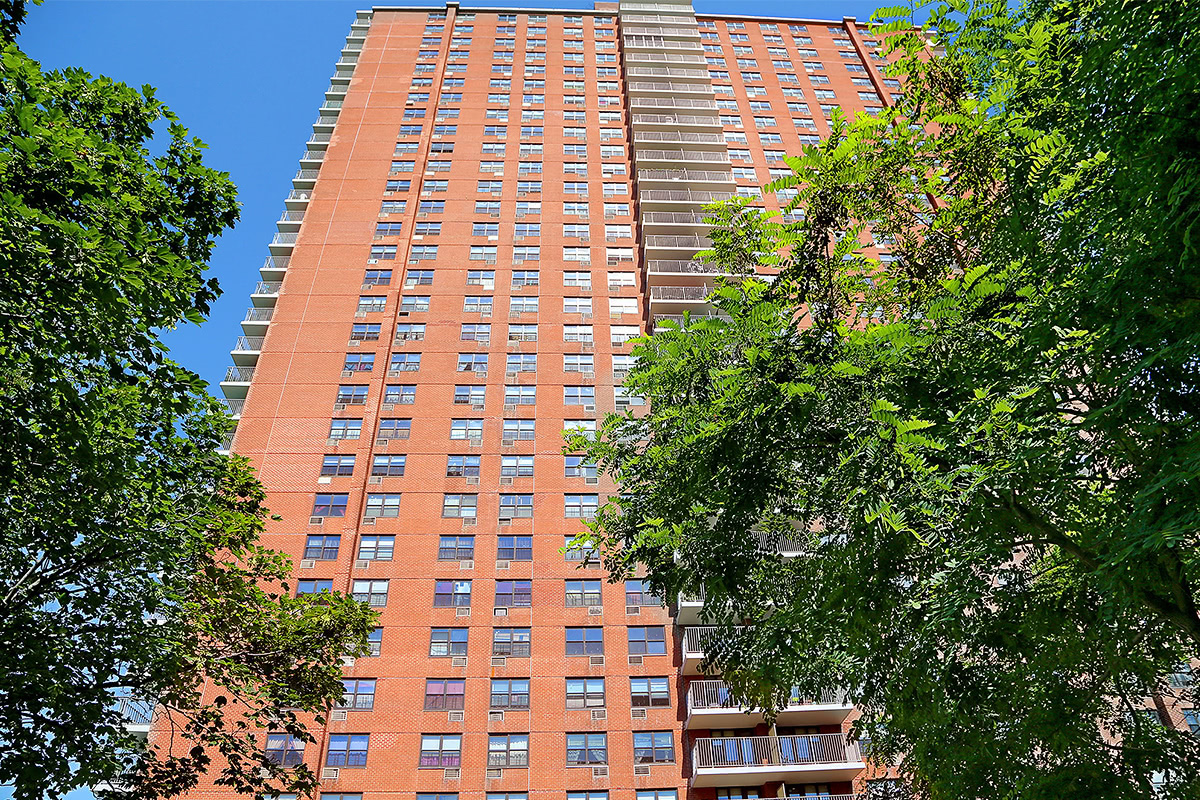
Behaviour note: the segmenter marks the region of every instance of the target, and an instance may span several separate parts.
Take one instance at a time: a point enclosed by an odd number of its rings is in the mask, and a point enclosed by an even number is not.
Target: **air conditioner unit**
[[[446,768],[444,771],[444,780],[458,780],[461,776],[461,772],[460,768]]]
[[[466,483],[469,485],[479,485],[480,481],[479,476],[466,476]]]
[[[389,439],[385,438],[380,438],[376,440],[376,448],[386,448],[388,445]]]
[[[448,712],[448,722],[463,722],[465,719],[465,713],[461,710],[453,710]]]
[[[643,665],[643,656],[637,655],[632,655],[628,657],[628,664],[631,666],[638,666]]]
[[[588,606],[587,612],[589,616],[599,616],[603,614],[603,608],[600,606]]]
[[[456,610],[456,617],[467,617],[471,615],[471,609],[468,607],[457,607]]]
[[[634,776],[647,776],[651,774],[650,767],[649,765],[634,765]]]
[[[464,528],[469,527],[476,527],[476,520],[473,516],[469,518],[462,518],[462,525]]]
[[[495,568],[498,570],[506,570],[510,569],[511,562],[507,560],[497,560]]]
[[[343,666],[348,667],[353,667],[356,662],[356,658],[352,656],[342,656],[341,659]]]
[[[370,561],[366,559],[357,559],[354,563],[354,568],[360,570],[369,568],[370,565]]]
[[[348,720],[348,714],[347,710],[333,710],[330,715],[330,721],[335,722],[343,722]]]
[[[510,476],[502,476],[500,479],[500,485],[513,485],[514,481],[514,478]]]
[[[507,617],[509,609],[506,607],[498,607],[494,608],[493,615],[496,617]]]
[[[502,778],[503,773],[503,769],[493,768],[488,768],[486,771],[486,778],[491,779],[498,779]]]
[[[488,711],[488,722],[500,722],[504,721],[505,711]],[[502,657],[500,661],[504,660]],[[496,658],[492,660],[495,662]]]
[[[640,606],[626,606],[626,615],[640,615]]]
[[[515,411],[517,407],[517,404],[511,404],[507,403],[503,406],[505,411]]]
[[[299,566],[302,569],[310,569],[315,568],[316,564],[316,559],[301,559]]]
[[[361,344],[361,340],[348,340],[348,347],[359,347]]]
[[[348,378],[353,377],[355,371],[349,370],[343,370],[341,374],[342,378]]]
[[[606,720],[607,716],[606,713],[606,709],[592,709],[591,712],[591,720],[596,721]]]
[[[646,719],[648,715],[647,714],[647,709],[643,708],[632,708],[631,711],[631,719]]]
[[[460,570],[473,570],[474,564],[474,560],[460,560]]]
[[[456,668],[461,667],[466,667],[468,663],[468,657],[464,656],[456,656],[451,658],[451,666]]]
[[[339,768],[334,768],[326,767],[322,768],[321,777],[322,780],[337,780],[339,776]]]
[[[376,517],[371,516],[367,516],[363,518],[362,525],[374,525],[376,521]]]
[[[589,656],[589,666],[594,667],[600,667],[604,666],[605,660],[604,656]]]
[[[356,311],[355,315],[354,315],[356,319],[364,319],[368,316],[366,311]]]
[[[472,410],[479,411],[483,411],[486,406],[482,403],[471,403]]]
[[[584,411],[588,413],[594,413],[596,409],[595,404],[589,404],[583,406]]]
[[[598,485],[599,480],[598,477],[585,477],[585,484],[592,485]]]
[[[310,517],[309,522],[310,525],[323,525],[324,517],[312,516],[314,517]]]
[[[506,438],[502,440],[502,446],[507,447],[514,447],[516,439]]]
[[[334,411],[341,411],[346,409],[346,403],[336,403],[332,406]]]
[[[609,771],[607,766],[592,767],[593,778],[607,778],[609,774]]]

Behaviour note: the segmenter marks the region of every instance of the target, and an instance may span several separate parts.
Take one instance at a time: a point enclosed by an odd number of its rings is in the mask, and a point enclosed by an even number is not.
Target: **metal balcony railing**
[[[711,87],[707,84],[672,82],[635,81],[628,84],[629,92],[678,92],[707,95],[711,96],[712,92]]]
[[[676,25],[686,24],[690,23],[695,24],[695,16],[679,15],[639,14],[621,14],[621,23],[664,23]]]
[[[664,322],[673,322],[682,325],[684,320],[685,316],[681,314],[662,314],[652,316],[652,325],[656,326]],[[710,319],[719,316],[715,314],[693,314],[688,315],[689,320],[696,321],[703,319]]]
[[[707,82],[711,76],[705,70],[682,68],[656,67],[630,67],[627,71],[627,75],[631,77],[673,77],[702,79]]]
[[[760,552],[776,554],[803,552],[806,548],[799,536],[791,536],[760,531],[757,534],[757,547]]]
[[[694,274],[730,274],[729,271],[717,265],[690,260],[676,260],[654,259],[648,261],[647,267],[650,272],[660,272]]]
[[[282,285],[280,281],[259,281],[252,293],[256,295],[270,295],[279,293]]]
[[[329,143],[331,140],[331,133],[324,132],[320,133],[314,133],[310,135],[309,142],[320,143]]]
[[[229,366],[225,376],[224,382],[247,382],[251,381],[254,373],[254,367],[249,367]]]
[[[731,173],[725,172],[702,170],[670,169],[640,169],[637,173],[638,179],[647,181],[656,180],[717,182],[727,182],[732,183]]]
[[[261,350],[265,337],[257,336],[239,336],[235,344],[234,351],[257,351]]]
[[[224,435],[222,442],[218,449],[222,451],[229,451],[231,448],[234,436],[234,432],[230,432]]]
[[[679,235],[646,235],[644,240],[647,247],[664,247],[706,249],[712,247],[712,241],[706,237]]]
[[[242,321],[251,322],[270,322],[274,308],[251,308],[247,310],[246,318]]]
[[[668,212],[656,211],[642,213],[642,224],[673,224],[696,225],[707,225],[705,215],[692,212]]]
[[[628,27],[622,31],[627,39],[631,37],[668,38],[699,39],[699,28],[677,27],[667,27],[660,25]]]
[[[278,221],[281,222],[299,222],[303,221],[305,215],[305,211],[284,211]]]
[[[241,414],[244,408],[245,400],[244,398],[226,398],[225,400],[231,415],[237,415]]]
[[[149,701],[132,698],[121,698],[118,703],[118,711],[127,725],[150,725],[156,703]]]
[[[693,749],[693,767],[697,769],[728,767],[783,766],[856,762],[861,760],[858,744],[846,741],[841,733],[831,733],[777,737],[765,736],[696,739]]]
[[[674,161],[722,163],[728,164],[730,161],[727,153],[716,151],[692,150],[675,150],[648,149],[635,151],[635,160]]]
[[[684,5],[679,5],[667,3],[622,3],[620,7],[620,11],[624,20],[626,11],[650,11],[673,12],[685,13],[690,15],[694,13],[690,4]]]
[[[702,656],[705,651],[705,640],[719,634],[722,629],[714,626],[692,626],[684,628],[683,649],[686,656]],[[661,319],[657,315],[654,320]]]
[[[736,708],[740,707],[733,699],[727,684],[722,680],[697,680],[689,683],[687,699],[689,710]],[[826,691],[816,698],[801,697],[798,691],[794,690],[788,702],[788,706],[821,705],[845,705],[846,701],[843,694],[835,690]]]
[[[265,261],[262,269],[269,270],[286,270],[290,262],[290,257],[286,256],[268,256]]]
[[[335,126],[339,118],[335,116],[319,116],[312,125],[317,126]]]
[[[667,108],[683,108],[713,110],[718,109],[715,100],[705,100],[689,98],[673,98],[641,97],[639,98],[631,98],[630,105],[634,108],[644,107]]]
[[[625,46],[635,48],[668,48],[676,50],[685,50],[702,51],[702,46],[698,43],[671,40],[660,36],[624,36],[623,41]]]
[[[324,159],[325,155],[325,151],[321,150],[310,150],[303,153],[300,160],[305,161],[320,161]]]
[[[296,174],[292,180],[315,180],[319,175],[320,170],[314,169],[300,169]]]
[[[642,190],[639,195],[642,202],[652,201],[689,202],[703,204],[727,200],[733,196],[733,192],[719,192],[696,190],[654,190]]]
[[[289,200],[299,200],[306,201],[311,198],[311,189],[293,189],[288,195],[286,199]]]
[[[273,245],[294,245],[298,238],[298,233],[276,233],[271,243]]]
[[[654,53],[626,53],[624,57],[626,62],[642,62],[704,65],[705,61],[702,56],[698,56],[656,52]]]
[[[636,132],[633,137],[635,142],[693,143],[712,144],[724,144],[725,140],[720,134],[712,133],[707,133],[645,130]]]
[[[718,117],[711,117],[688,115],[667,115],[645,114],[634,114],[631,120],[635,128],[640,124],[657,124],[686,125],[710,127],[721,127]]]
[[[320,109],[339,109],[342,107],[343,101],[339,100],[325,100]]]
[[[651,300],[688,301],[706,301],[712,291],[712,287],[688,287],[656,286],[651,288]]]

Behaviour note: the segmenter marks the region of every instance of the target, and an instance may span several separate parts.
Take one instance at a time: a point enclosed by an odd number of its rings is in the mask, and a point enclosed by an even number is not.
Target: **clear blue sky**
[[[168,336],[174,357],[215,386],[222,376],[248,300],[295,170],[355,11],[372,4],[347,0],[236,2],[221,0],[178,0],[171,2],[136,2],[128,0],[50,0],[31,8],[19,44],[48,68],[76,66],[135,85],[151,84],[191,131],[209,145],[207,164],[232,174],[243,207],[240,224],[219,240],[210,267],[224,291],[203,327],[188,326]],[[698,11],[739,11],[747,14],[838,19],[848,15],[866,21],[877,4],[860,0],[829,2],[808,0],[695,0]],[[578,1],[464,0],[463,5],[508,5],[592,8],[591,3]]]

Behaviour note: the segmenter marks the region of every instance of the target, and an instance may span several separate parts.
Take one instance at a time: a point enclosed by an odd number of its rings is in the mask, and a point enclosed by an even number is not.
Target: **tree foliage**
[[[1200,786],[1200,748],[1195,737],[1152,722],[1145,697],[1169,692],[1167,676],[1200,653],[1196,587],[1200,460],[1196,398],[1200,337],[1200,273],[1196,266],[1200,213],[1200,4],[1186,2],[958,0],[881,10],[879,23],[906,83],[903,100],[880,115],[835,120],[832,137],[787,160],[794,173],[766,188],[794,191],[795,223],[736,202],[714,209],[712,261],[737,271],[755,263],[780,267],[773,283],[745,275],[722,283],[710,299],[720,316],[665,325],[641,343],[625,386],[649,399],[649,414],[610,415],[596,439],[571,439],[621,481],[623,495],[602,510],[589,534],[617,579],[642,566],[659,592],[706,593],[705,613],[720,630],[705,653],[740,699],[773,711],[794,685],[807,692],[846,686],[863,713],[854,733],[869,737],[875,757],[897,761],[920,795],[932,798],[1152,797],[1152,782],[1166,778],[1159,797],[1194,797]],[[917,11],[931,14],[926,32],[912,32]],[[887,246],[878,260],[863,253],[870,241]]]
[[[363,651],[373,613],[343,594],[296,599],[288,587],[289,559],[258,544],[266,515],[263,490],[244,460],[217,455],[230,424],[198,377],[168,359],[159,332],[204,318],[220,289],[202,275],[217,236],[238,218],[234,187],[227,175],[202,165],[202,147],[147,87],[141,91],[76,69],[46,73],[11,41],[24,9],[9,2],[4,10],[0,125],[0,642],[0,784],[14,785],[17,798],[41,798],[104,782],[129,797],[167,797],[190,788],[210,768],[218,782],[243,791],[298,791],[316,786],[311,770],[284,770],[265,759],[263,727],[311,740],[304,723],[341,695],[341,656]],[[156,700],[167,733],[149,750],[125,729],[117,700],[122,697]]]

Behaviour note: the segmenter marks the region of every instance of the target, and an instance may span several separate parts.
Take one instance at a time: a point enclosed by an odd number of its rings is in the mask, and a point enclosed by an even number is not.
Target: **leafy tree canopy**
[[[705,654],[741,699],[772,711],[795,685],[805,693],[845,686],[864,713],[856,728],[879,758],[896,761],[921,795],[930,798],[1150,798],[1154,781],[1166,780],[1159,797],[1194,797],[1200,787],[1200,748],[1195,737],[1159,725],[1145,698],[1168,691],[1166,677],[1200,651],[1196,598],[1200,457],[1196,394],[1200,365],[1200,140],[1200,4],[1077,0],[956,0],[927,6],[929,28],[913,34],[914,7],[883,9],[879,22],[906,82],[903,99],[877,117],[839,118],[829,139],[788,160],[794,174],[766,188],[796,191],[794,223],[736,202],[714,209],[712,264],[738,274],[756,263],[780,268],[773,283],[742,275],[720,284],[710,301],[720,316],[664,325],[640,346],[626,386],[649,399],[649,415],[609,416],[595,441],[575,435],[568,446],[587,452],[622,483],[623,495],[601,511],[589,535],[618,579],[643,565],[653,586],[667,595],[704,592],[713,633]],[[870,241],[884,246],[878,259],[863,254]]]
[[[266,517],[263,490],[244,461],[216,453],[230,425],[198,377],[168,359],[158,332],[203,319],[220,289],[203,275],[215,238],[238,218],[234,188],[227,175],[202,165],[202,147],[146,86],[142,91],[74,69],[46,73],[12,42],[24,10],[18,1],[0,5],[0,407],[0,692],[0,784],[14,785],[17,798],[32,800],[103,782],[134,797],[166,797],[189,789],[210,767],[219,783],[244,791],[298,791],[316,786],[311,770],[285,770],[265,759],[263,727],[311,740],[304,723],[341,695],[341,655],[363,651],[373,613],[344,595],[326,595],[317,602],[292,596],[288,558],[257,543]],[[119,708],[120,697],[157,700],[170,729],[151,749],[126,731]],[[165,123],[165,140],[148,149],[158,124]]]

